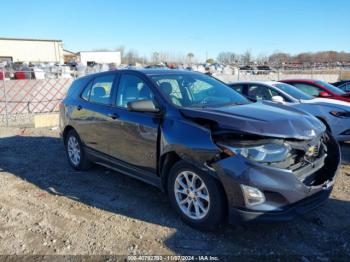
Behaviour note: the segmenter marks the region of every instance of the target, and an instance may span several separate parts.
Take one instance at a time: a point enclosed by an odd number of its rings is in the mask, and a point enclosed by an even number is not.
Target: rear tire
[[[173,166],[170,172],[168,182],[168,192],[171,204],[184,221],[191,226],[197,229],[208,231],[212,231],[218,229],[223,224],[225,216],[225,207],[226,207],[224,195],[222,188],[217,180],[210,175],[182,160]]]
[[[65,147],[66,155],[70,164],[74,169],[79,170],[86,170],[90,168],[91,167],[91,163],[87,158],[84,148],[79,136],[76,131],[72,129],[72,130],[68,131],[68,132],[65,138]]]

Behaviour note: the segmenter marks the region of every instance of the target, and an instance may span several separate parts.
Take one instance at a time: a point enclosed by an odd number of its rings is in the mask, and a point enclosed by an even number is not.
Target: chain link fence
[[[58,112],[60,103],[64,97],[70,85],[75,78],[93,72],[85,72],[81,74],[67,74],[48,72],[40,74],[32,72],[10,72],[0,71],[0,126],[26,126],[31,125],[34,115],[42,113]],[[258,81],[278,80],[290,78],[308,78],[324,80],[324,81],[333,83],[343,76],[341,71],[301,70],[303,71],[255,71],[233,70],[230,74],[216,73],[212,75],[227,83],[235,81],[253,80]]]
[[[34,114],[43,113],[58,112],[60,103],[64,97],[73,79],[58,78],[56,79],[40,79],[5,80],[5,79],[0,80],[0,126],[24,126],[31,125]]]

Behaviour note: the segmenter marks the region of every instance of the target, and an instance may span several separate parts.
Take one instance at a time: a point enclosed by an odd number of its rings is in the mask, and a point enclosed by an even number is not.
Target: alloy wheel
[[[195,220],[199,220],[203,218],[208,214],[210,206],[210,198],[208,189],[204,182],[196,173],[189,171],[181,171],[177,176],[175,180],[174,188],[175,198],[178,205],[183,213],[190,218]]]
[[[70,161],[71,161],[74,166],[78,166],[80,164],[81,156],[81,152],[80,148],[79,143],[76,137],[72,136],[71,135],[68,139],[67,145],[67,149]]]

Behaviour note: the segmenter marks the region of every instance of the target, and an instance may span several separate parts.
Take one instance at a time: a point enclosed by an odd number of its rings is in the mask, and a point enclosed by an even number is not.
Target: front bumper
[[[341,158],[339,144],[331,137],[328,147],[327,157],[324,160],[324,165],[317,166],[316,162],[310,167],[303,169],[302,172],[294,172],[290,170],[273,167],[252,162],[238,155],[220,160],[212,165],[222,184],[226,194],[228,205],[229,222],[233,223],[260,220],[284,221],[289,220],[300,214],[305,213],[323,204],[329,198],[336,178],[340,171],[340,166]],[[245,202],[243,195],[241,185],[245,185],[257,188],[264,193],[266,201],[263,203],[248,207]],[[311,184],[307,181],[309,177],[313,177],[316,182]]]
[[[248,222],[257,221],[288,221],[293,219],[296,217],[306,213],[322,205],[327,201],[332,190],[332,186],[331,188],[326,189],[312,195],[293,204],[288,205],[283,209],[279,211],[262,212],[249,210],[247,209],[231,208],[229,212],[230,223],[233,224]]]

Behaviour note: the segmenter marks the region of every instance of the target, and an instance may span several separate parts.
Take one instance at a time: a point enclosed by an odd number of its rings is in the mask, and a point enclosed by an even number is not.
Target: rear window
[[[337,87],[334,86],[326,82],[322,81],[316,81],[317,84],[326,88],[332,92],[338,95],[344,95],[345,93],[345,92]]]
[[[115,74],[109,74],[107,75],[97,76],[96,78],[91,81],[90,82],[85,88],[81,94],[81,98],[87,101],[94,103],[102,104],[106,105],[110,104],[110,101],[112,93],[111,94],[113,83],[115,78]]]
[[[86,86],[90,80],[90,78],[82,77],[83,78],[79,78],[73,81],[69,89],[68,89],[66,97],[74,97],[79,96],[80,92],[81,92],[82,88]]]
[[[291,85],[283,83],[277,83],[272,85],[280,89],[291,96],[299,100],[301,99],[304,100],[310,100],[314,98],[310,95],[301,91],[297,88]]]
[[[89,96],[89,101],[93,103],[103,104],[106,105],[110,103],[111,93],[112,88],[114,79],[116,77],[112,74],[108,74],[110,75],[105,75],[96,77],[93,82],[91,86],[91,88],[87,88],[90,90],[88,94]]]

